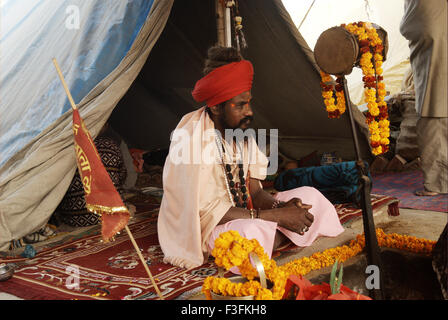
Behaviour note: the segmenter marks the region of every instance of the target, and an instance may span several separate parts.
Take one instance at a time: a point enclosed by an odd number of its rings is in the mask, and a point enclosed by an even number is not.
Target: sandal
[[[436,196],[441,194],[437,192],[435,192],[429,191],[425,189],[421,190],[419,190],[414,192],[415,195],[418,196]]]
[[[46,226],[37,231],[30,234],[24,237],[23,239],[26,244],[33,244],[39,242],[44,241],[56,235],[56,234],[51,228],[48,224]]]

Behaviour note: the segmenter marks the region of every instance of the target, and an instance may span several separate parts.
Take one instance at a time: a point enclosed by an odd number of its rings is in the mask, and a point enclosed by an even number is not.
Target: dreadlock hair
[[[240,62],[243,58],[236,48],[232,47],[212,46],[214,47],[209,48],[207,53],[207,57],[205,61],[205,65],[203,71],[203,75],[206,75],[215,69],[230,63],[235,62]],[[222,110],[226,102],[224,102],[218,105]],[[211,112],[208,106],[206,110],[211,117]]]
[[[208,49],[207,57],[203,71],[203,74],[206,75],[215,69],[224,65],[234,62],[240,62],[243,58],[236,48],[228,47],[215,46]]]

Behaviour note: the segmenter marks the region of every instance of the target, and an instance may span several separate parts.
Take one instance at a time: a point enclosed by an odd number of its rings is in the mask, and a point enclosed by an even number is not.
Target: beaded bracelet
[[[254,219],[254,212],[255,210],[254,209],[250,209],[250,213],[251,219]]]
[[[255,209],[250,209],[250,213],[251,219],[254,219],[254,214],[255,216],[255,218],[258,219],[259,217],[259,213],[260,209],[254,210]]]

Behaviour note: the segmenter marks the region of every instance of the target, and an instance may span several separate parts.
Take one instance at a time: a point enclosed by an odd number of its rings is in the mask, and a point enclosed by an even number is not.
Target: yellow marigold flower
[[[369,128],[370,132],[373,132],[379,129],[379,125],[378,123],[374,121],[375,122],[373,122],[369,124]]]
[[[381,54],[377,53],[375,53],[374,56],[375,61],[383,61],[383,56]]]
[[[390,122],[389,120],[382,120],[378,122],[379,126],[383,128],[389,128]]]
[[[373,148],[372,151],[373,154],[376,155],[382,154],[382,148],[380,145],[379,147]]]
[[[381,138],[388,138],[390,136],[389,131],[381,131],[380,134]]]

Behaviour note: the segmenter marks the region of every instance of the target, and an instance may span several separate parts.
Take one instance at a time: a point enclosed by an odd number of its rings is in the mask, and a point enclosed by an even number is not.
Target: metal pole
[[[344,91],[344,96],[349,117],[357,160],[356,163],[358,170],[361,187],[361,202],[365,239],[367,254],[367,259],[368,265],[374,265],[378,267],[380,279],[379,280],[379,288],[374,288],[370,290],[370,296],[376,300],[381,300],[384,298],[383,293],[383,278],[381,258],[380,254],[381,254],[376,234],[370,195],[372,183],[368,175],[367,170],[361,156],[358,138],[354,118],[352,112],[346,77],[343,75]]]

